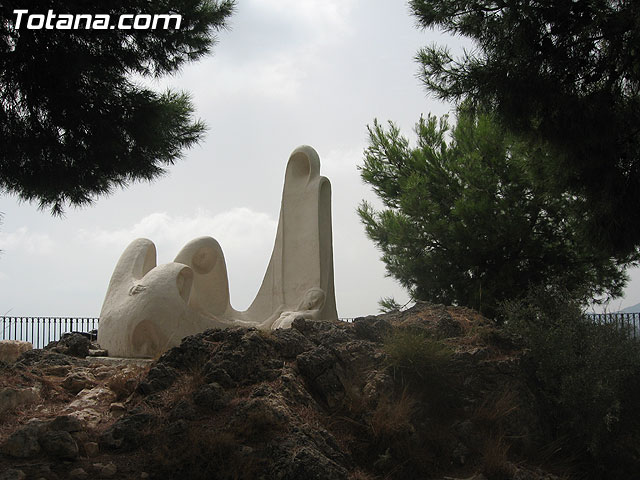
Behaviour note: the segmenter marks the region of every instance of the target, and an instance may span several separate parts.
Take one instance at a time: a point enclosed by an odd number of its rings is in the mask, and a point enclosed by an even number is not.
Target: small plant
[[[482,456],[483,472],[488,480],[508,480],[513,477],[514,469],[513,465],[508,460],[508,456],[509,446],[503,435],[490,435],[485,438],[481,452]]]
[[[380,313],[386,313],[398,311],[403,307],[392,297],[383,297],[378,301],[379,309]]]
[[[451,360],[452,350],[447,344],[433,338],[425,332],[420,330],[397,330],[385,340],[384,349],[387,354],[388,365],[392,368],[394,374],[400,374],[403,380],[414,386],[420,384],[435,388],[446,385],[451,369]]]

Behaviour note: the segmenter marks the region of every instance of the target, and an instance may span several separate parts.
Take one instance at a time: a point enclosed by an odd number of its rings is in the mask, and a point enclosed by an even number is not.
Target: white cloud
[[[175,256],[183,245],[192,239],[202,236],[212,236],[220,243],[224,251],[243,251],[261,247],[265,242],[265,237],[275,235],[276,221],[267,214],[253,211],[247,208],[236,208],[229,211],[213,215],[205,209],[198,209],[193,216],[172,216],[164,212],[158,212],[147,215],[131,227],[111,231],[101,229],[89,230],[81,229],[78,233],[79,241],[104,247],[118,246],[124,249],[134,239],[143,237],[151,239],[157,246],[159,257]]]
[[[359,173],[357,166],[362,164],[363,156],[364,146],[357,146],[344,149],[333,149],[323,156],[322,161],[322,169],[324,174],[331,178],[335,176],[341,176],[345,175],[351,178],[355,178],[359,177]]]
[[[250,0],[248,3],[251,8],[258,8],[264,11],[274,12],[292,22],[300,23],[306,29],[313,31],[314,35],[323,40],[329,39],[339,33],[343,33],[349,29],[348,19],[354,5],[355,0]]]
[[[216,89],[209,89],[209,95],[218,96],[236,95],[265,97],[271,100],[290,100],[297,97],[300,91],[302,83],[307,76],[295,59],[298,55],[282,52],[267,58],[263,58],[229,64],[222,62],[217,68],[215,79]]]
[[[30,232],[27,227],[21,227],[12,232],[0,232],[0,250],[13,252],[22,251],[34,255],[48,255],[53,251],[54,243],[48,234]]]

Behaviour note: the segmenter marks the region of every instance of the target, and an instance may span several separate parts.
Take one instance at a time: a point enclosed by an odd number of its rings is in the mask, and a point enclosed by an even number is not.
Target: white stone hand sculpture
[[[253,326],[263,329],[288,328],[297,316],[330,320],[337,319],[334,293],[331,216],[331,189],[329,181],[320,175],[320,163],[317,153],[311,147],[303,146],[293,151],[287,164],[278,228],[272,256],[259,291],[251,306],[245,312],[236,311],[230,304],[227,271],[223,253],[217,241],[210,237],[200,237],[188,243],[170,264],[156,266],[156,248],[150,240],[138,239],[128,246],[116,265],[102,308],[97,341],[113,356],[136,357],[152,357],[179,343],[184,336],[200,332],[208,328],[222,328],[232,326]]]

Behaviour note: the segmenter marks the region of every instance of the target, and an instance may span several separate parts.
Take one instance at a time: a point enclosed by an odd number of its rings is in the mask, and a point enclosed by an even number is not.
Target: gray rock
[[[78,432],[82,430],[83,426],[81,421],[74,417],[67,415],[62,415],[55,418],[49,425],[49,430],[55,431]]]
[[[339,364],[338,360],[335,355],[322,345],[298,356],[296,361],[299,371],[307,380],[314,393],[320,396],[330,408],[340,405],[345,397],[345,391],[340,378],[343,374],[342,368]]]
[[[33,349],[32,343],[18,340],[0,340],[0,362],[13,363],[25,352]]]
[[[76,332],[65,333],[59,341],[49,343],[45,348],[67,355],[83,358],[88,356],[91,345],[90,339],[84,334]]]
[[[2,445],[1,449],[2,453],[12,457],[21,458],[30,458],[40,453],[41,449],[38,440],[39,429],[37,425],[27,425],[13,432]]]
[[[44,451],[49,455],[56,458],[73,460],[78,457],[79,451],[77,444],[69,432],[63,431],[50,431],[43,434],[40,439],[40,443]]]
[[[214,411],[220,409],[226,404],[225,391],[218,383],[213,382],[208,384],[203,385],[193,393],[193,400],[196,405],[209,410]]]
[[[37,402],[39,398],[38,394],[31,388],[4,388],[0,390],[0,413],[7,411],[14,410],[15,408]]]
[[[22,480],[26,479],[26,474],[21,470],[13,469],[9,469],[0,474],[0,480]]]
[[[145,435],[145,429],[156,419],[153,415],[145,413],[135,413],[122,417],[118,420],[101,435],[100,439],[100,443],[107,448],[119,449],[123,451],[130,451],[140,446],[143,442]]]
[[[97,456],[99,452],[99,447],[97,443],[95,442],[87,442],[83,444],[83,450],[85,455],[90,458]]]
[[[296,330],[290,329],[277,329],[273,333],[279,352],[284,358],[295,358],[300,354],[311,349],[313,345],[306,337]]]
[[[334,462],[315,449],[308,446],[305,446],[296,451],[294,455],[288,461],[286,467],[282,468],[280,473],[282,480],[295,480],[299,479],[312,480],[342,480],[349,477],[347,470]]]
[[[82,468],[78,468],[71,470],[69,473],[69,477],[75,479],[82,480],[87,478],[88,477],[88,473]]]
[[[169,421],[172,422],[179,420],[194,420],[198,418],[198,415],[193,405],[189,402],[183,399],[174,406],[169,413]]]
[[[65,378],[62,383],[61,386],[71,393],[75,394],[79,393],[82,389],[90,389],[96,385],[96,380],[94,376],[90,373],[86,371],[80,370],[76,370],[70,372]]]
[[[109,463],[102,468],[100,473],[103,477],[108,478],[115,476],[117,472],[117,468],[115,464],[113,463]]]
[[[159,362],[151,368],[144,381],[140,382],[138,386],[140,392],[147,395],[167,389],[169,387],[175,382],[179,375],[178,371],[174,368],[164,363]]]
[[[108,355],[108,351],[104,349],[89,349],[88,354],[88,356],[93,357],[107,357]]]
[[[357,337],[376,342],[380,342],[384,340],[384,338],[390,334],[392,329],[390,323],[385,320],[374,317],[361,317],[354,319],[353,324],[354,331]]]

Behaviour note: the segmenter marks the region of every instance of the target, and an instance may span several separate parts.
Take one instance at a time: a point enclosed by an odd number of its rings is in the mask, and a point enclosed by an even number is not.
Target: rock
[[[196,405],[207,409],[213,411],[220,409],[226,404],[225,391],[219,384],[215,382],[203,385],[196,390],[193,394],[193,400]]]
[[[315,449],[308,446],[305,446],[297,450],[282,468],[280,478],[286,480],[307,479],[311,480],[315,479],[320,480],[342,480],[349,477],[348,473],[346,469],[337,464]]]
[[[56,458],[72,460],[78,457],[79,451],[77,444],[69,432],[63,431],[50,431],[43,434],[40,439],[40,443],[44,451],[49,455]]]
[[[100,443],[106,447],[126,451],[131,451],[141,445],[145,435],[145,429],[154,421],[155,416],[145,413],[136,413],[120,418],[100,436]]]
[[[24,366],[32,366],[37,364],[41,369],[49,366],[72,365],[74,360],[73,358],[53,351],[40,349],[34,349],[23,353],[16,363],[17,366],[21,365]]]
[[[273,335],[276,340],[276,344],[281,355],[285,358],[295,358],[300,354],[312,348],[313,344],[303,335],[299,331],[292,329],[278,329],[273,331]]]
[[[2,453],[15,458],[30,458],[40,453],[41,449],[38,440],[39,429],[38,425],[32,424],[20,428],[13,432],[2,445],[1,448]]]
[[[55,418],[49,425],[49,429],[53,431],[65,431],[70,433],[75,432],[81,431],[83,427],[82,422],[78,418],[67,415],[62,415]]]
[[[172,367],[161,362],[159,362],[151,368],[144,381],[140,382],[138,389],[144,394],[152,394],[166,389],[172,385],[178,377],[178,372]]]
[[[108,478],[113,477],[117,472],[117,468],[115,464],[113,463],[109,463],[102,468],[100,473],[103,477]]]
[[[101,413],[94,409],[86,407],[80,410],[74,411],[69,413],[68,415],[75,418],[85,425],[89,428],[96,428],[101,421],[103,416]]]
[[[327,404],[331,408],[341,404],[345,396],[345,391],[340,379],[342,375],[342,368],[339,364],[335,355],[322,345],[298,356],[296,363],[300,372],[307,380],[315,393],[319,395]]]
[[[76,394],[85,389],[90,389],[96,385],[96,379],[91,373],[81,370],[74,370],[69,373],[62,382],[61,386],[71,393]]]
[[[71,369],[71,365],[55,365],[51,366],[43,368],[43,373],[47,375],[59,377],[63,377],[67,375]]]
[[[109,410],[112,414],[116,416],[120,416],[124,414],[126,412],[126,408],[123,403],[119,402],[114,402],[110,404]]]
[[[108,351],[104,349],[89,349],[88,354],[89,357],[107,357],[108,355]]]
[[[92,371],[96,379],[103,379],[117,375],[118,370],[114,366],[106,365],[101,365],[96,368]]]
[[[22,480],[26,479],[26,474],[21,470],[13,469],[9,469],[0,474],[0,480]]]
[[[458,337],[463,334],[463,329],[460,323],[452,318],[448,311],[447,314],[440,317],[436,322],[436,331],[439,337],[444,338],[449,338]]]
[[[75,479],[82,480],[87,478],[88,476],[87,472],[82,468],[78,468],[71,470],[69,473],[69,477]]]
[[[0,414],[6,411],[11,411],[18,407],[23,406],[37,402],[40,398],[34,389],[30,388],[8,388],[0,389]]]
[[[76,442],[79,446],[89,440],[89,435],[86,431],[82,431],[70,432],[72,436]]]
[[[391,398],[394,388],[394,382],[392,377],[385,371],[372,371],[366,378],[362,393],[365,401],[370,406],[376,406],[381,398]]]
[[[106,405],[111,403],[116,400],[116,396],[110,389],[102,387],[93,387],[95,388],[85,389],[77,393],[76,399],[69,404],[65,410],[67,412],[72,412],[81,409],[96,407],[98,405]]]
[[[357,337],[376,342],[380,342],[384,340],[384,338],[390,334],[392,329],[391,325],[388,321],[381,319],[377,319],[377,317],[359,317],[353,320],[353,325],[354,331]]]
[[[169,421],[174,422],[178,420],[194,420],[198,418],[197,412],[193,405],[189,402],[183,399],[174,406],[169,413]]]
[[[233,380],[226,370],[213,362],[207,362],[204,367],[203,371],[205,380],[210,383],[217,383],[227,388],[234,387],[237,385],[237,382]]]
[[[32,343],[18,340],[0,340],[0,362],[11,363],[16,362],[19,357],[25,352],[29,351],[33,349]]]
[[[99,453],[99,447],[97,443],[95,442],[87,442],[83,444],[83,447],[84,453],[87,457],[91,458],[97,456]]]
[[[50,349],[62,354],[83,358],[89,355],[89,350],[91,347],[91,341],[85,334],[78,332],[64,333],[58,342],[50,342],[44,349]]]

